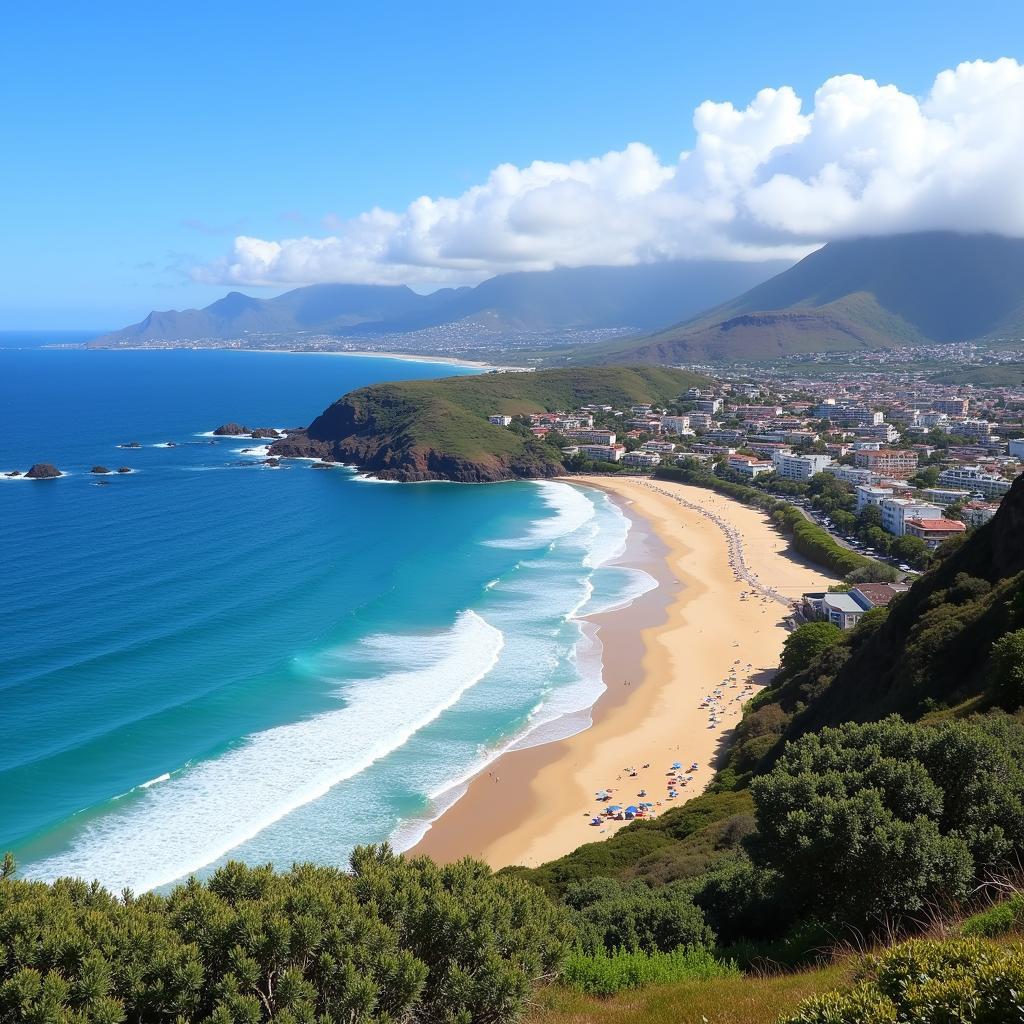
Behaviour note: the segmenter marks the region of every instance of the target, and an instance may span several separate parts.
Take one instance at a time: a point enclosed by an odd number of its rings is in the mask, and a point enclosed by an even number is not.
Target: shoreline
[[[587,824],[602,806],[593,799],[597,789],[614,788],[612,803],[655,802],[655,816],[703,791],[729,742],[743,702],[768,682],[776,669],[785,635],[786,608],[735,575],[733,543],[711,512],[739,537],[747,569],[759,585],[790,597],[805,589],[821,588],[836,580],[788,550],[789,544],[764,514],[730,499],[689,485],[638,478],[562,478],[572,485],[595,487],[610,494],[633,523],[624,554],[610,564],[644,569],[660,584],[624,607],[582,618],[595,626],[606,688],[589,711],[590,725],[565,738],[503,753],[468,783],[462,796],[439,815],[407,855],[425,854],[445,863],[467,855],[483,858],[495,869],[512,864],[536,865],[558,857],[585,843],[606,838],[629,822],[605,820],[599,828]],[[675,799],[668,800],[664,773],[673,761],[700,766]],[[710,724],[702,699],[718,686],[724,691],[716,724]],[[623,769],[636,768],[636,778]]]
[[[124,346],[93,348],[87,344],[59,344],[37,346],[42,349],[116,352],[123,351],[140,352],[202,351],[219,352],[236,352],[258,354],[281,354],[360,357],[395,359],[410,362],[445,364],[495,370],[511,369],[518,370],[523,368],[500,366],[492,363],[455,357],[393,352],[371,351],[329,351],[298,349],[262,348],[258,349],[230,347],[177,345],[168,347],[134,346]]]

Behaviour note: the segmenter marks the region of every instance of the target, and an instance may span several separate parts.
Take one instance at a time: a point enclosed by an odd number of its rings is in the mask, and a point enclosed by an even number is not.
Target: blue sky
[[[946,3],[771,4],[589,3],[441,4],[236,3],[151,5],[132,3],[19,5],[6,14],[0,42],[0,189],[4,243],[0,252],[0,329],[120,326],[154,309],[204,304],[229,290],[228,274],[208,269],[197,282],[193,269],[223,262],[237,234],[267,240],[329,235],[335,225],[376,206],[401,211],[419,195],[458,196],[502,165],[592,158],[639,140],[668,165],[694,143],[693,111],[703,100],[730,101],[742,109],[765,87],[791,86],[806,102],[829,77],[852,72],[920,97],[930,89],[937,72],[969,60],[1024,56],[1024,4]],[[287,280],[269,277],[262,295],[284,290]]]

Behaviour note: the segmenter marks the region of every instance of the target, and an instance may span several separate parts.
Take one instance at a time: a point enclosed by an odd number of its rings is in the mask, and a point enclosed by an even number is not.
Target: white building
[[[810,455],[798,455],[782,452],[775,452],[772,459],[776,472],[785,479],[800,480],[807,480],[833,463],[831,457],[827,455],[816,454]]]
[[[883,500],[880,504],[882,519],[882,528],[895,536],[903,536],[906,532],[906,521],[910,519],[925,520],[936,520],[944,518],[941,509],[933,505],[906,498],[894,498],[890,497]]]
[[[621,461],[625,453],[625,447],[617,444],[606,445],[596,444],[585,444],[579,446],[579,452],[585,456],[596,461],[615,462]]]
[[[984,472],[980,466],[966,466],[952,467],[942,471],[939,476],[938,482],[943,485],[968,490],[971,494],[980,493],[986,497],[1001,497],[1011,488],[1011,482],[996,474]]]
[[[739,454],[733,454],[728,457],[728,468],[750,478],[774,471],[774,462],[766,460],[760,460],[751,456]]]
[[[856,505],[855,510],[858,515],[868,505],[880,506],[883,501],[892,497],[894,493],[892,489],[863,484],[856,487]]]
[[[641,450],[649,452],[655,452],[663,455],[674,453],[676,449],[676,445],[670,442],[650,440],[641,444]]]
[[[1012,439],[1008,441],[1008,454],[1013,457],[1017,458],[1024,459],[1024,438]]]
[[[567,430],[566,435],[576,441],[592,444],[609,445],[615,445],[617,438],[616,433],[608,430],[597,429]]]
[[[721,411],[723,403],[721,399],[716,398],[712,399],[700,399],[695,402],[695,407],[697,411],[707,413],[713,415]]]
[[[982,419],[965,419],[951,424],[951,431],[956,434],[969,437],[988,438],[992,433],[992,425],[988,420]]]
[[[833,475],[839,480],[853,485],[872,484],[877,480],[877,474],[870,469],[839,464],[835,464],[828,467],[825,471]]]
[[[512,417],[505,415],[491,415],[488,419],[491,424],[501,427],[508,427],[512,422]]]
[[[679,434],[689,430],[690,426],[690,417],[685,415],[679,416],[673,416],[667,415],[661,417],[661,424],[664,431],[668,433]]]
[[[626,453],[622,458],[623,464],[634,467],[645,468],[653,468],[659,465],[661,461],[661,455],[655,452],[648,452],[638,450]]]

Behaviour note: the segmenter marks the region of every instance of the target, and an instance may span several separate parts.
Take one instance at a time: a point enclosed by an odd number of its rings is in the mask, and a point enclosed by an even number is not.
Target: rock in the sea
[[[28,479],[50,479],[60,477],[63,473],[52,464],[38,463],[33,465],[25,475]]]
[[[216,428],[212,433],[217,436],[227,436],[249,434],[251,429],[234,422],[228,422]]]
[[[174,448],[178,446],[176,442],[166,442],[166,447],[169,448]]]
[[[270,467],[278,467],[280,464],[280,459],[276,458],[268,458],[264,460],[264,464]]]
[[[105,466],[98,465],[93,467],[90,471],[93,474],[102,475],[109,474],[111,471]]]
[[[20,471],[10,471],[3,474],[7,477],[19,477],[22,475]]]
[[[141,443],[137,441],[132,441],[120,444],[118,447],[124,449],[138,449],[142,447]]]
[[[118,468],[117,473],[122,474],[129,474],[134,471],[129,467],[123,466]]]
[[[328,470],[334,468],[331,463],[323,462],[319,462],[311,464],[311,468],[317,470]]]
[[[277,439],[282,436],[280,432],[273,428],[254,428],[251,432],[251,438],[256,439],[266,438],[273,439]]]

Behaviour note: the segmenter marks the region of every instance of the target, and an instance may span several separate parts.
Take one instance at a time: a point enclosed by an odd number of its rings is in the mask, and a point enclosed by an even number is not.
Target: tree
[[[929,900],[964,897],[981,872],[1011,860],[1024,850],[1024,777],[1019,762],[1024,746],[1024,728],[1005,716],[974,722],[960,721],[923,729],[895,717],[867,725],[849,724],[806,735],[787,745],[774,768],[751,785],[759,833],[750,844],[756,864],[780,872],[788,899],[806,912],[826,915],[829,920],[862,926],[919,913]]]
[[[799,672],[806,668],[818,655],[842,642],[844,632],[832,622],[811,622],[802,625],[788,635],[784,642],[781,660],[782,667],[789,673]]]
[[[873,527],[881,527],[882,519],[880,508],[876,505],[868,503],[864,506],[858,515],[858,530],[863,532]]]
[[[889,551],[895,558],[913,565],[922,565],[927,563],[930,553],[925,543],[921,538],[910,535],[905,535],[892,540]]]
[[[1024,704],[1024,628],[1003,635],[993,644],[990,655],[991,684],[997,699],[1009,710],[1014,710]]]

